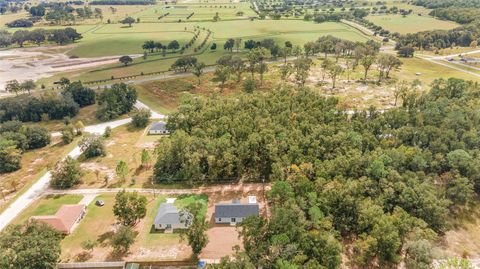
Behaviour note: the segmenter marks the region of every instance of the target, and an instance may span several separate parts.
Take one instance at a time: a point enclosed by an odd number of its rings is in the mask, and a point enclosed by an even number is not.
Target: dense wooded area
[[[420,32],[403,35],[397,38],[396,49],[407,46],[424,49],[441,49],[456,46],[460,46],[464,47],[473,46],[472,42],[476,42],[475,47],[480,37],[480,22],[474,22],[451,30],[437,30]]]
[[[343,239],[352,240],[352,244],[347,244],[354,254],[352,260],[358,265],[395,264],[405,258],[409,268],[422,268],[416,263],[431,263],[430,247],[422,248],[447,229],[445,220],[446,214],[454,214],[470,201],[480,189],[480,175],[478,159],[480,144],[478,133],[479,115],[476,109],[480,99],[480,88],[477,84],[457,79],[439,79],[434,82],[429,94],[418,94],[413,87],[401,95],[402,106],[382,113],[375,110],[360,111],[351,116],[337,108],[337,99],[321,97],[308,89],[283,88],[268,92],[249,94],[235,98],[193,98],[184,100],[177,112],[169,116],[168,127],[173,133],[169,138],[160,140],[154,176],[158,182],[186,181],[202,183],[226,180],[258,181],[265,180],[275,182],[269,196],[272,212],[271,220],[251,219],[244,222],[242,232],[245,249],[245,259],[264,268],[272,268],[279,263],[292,264],[293,268],[339,268],[341,248],[339,242]],[[417,255],[424,255],[427,260],[416,260]]]

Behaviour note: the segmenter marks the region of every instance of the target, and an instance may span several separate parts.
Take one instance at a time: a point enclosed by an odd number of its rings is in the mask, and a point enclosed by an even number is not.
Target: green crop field
[[[439,20],[429,16],[413,14],[404,17],[401,15],[388,14],[390,15],[371,15],[367,17],[368,20],[377,25],[383,27],[383,28],[392,32],[397,32],[401,34],[413,33],[416,32],[432,30],[443,30],[452,29],[460,25],[454,22]]]

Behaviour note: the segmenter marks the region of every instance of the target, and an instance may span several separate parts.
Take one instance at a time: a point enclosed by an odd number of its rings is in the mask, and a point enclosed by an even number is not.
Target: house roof
[[[62,205],[55,215],[43,216],[33,216],[32,219],[33,219],[46,224],[50,226],[56,230],[63,233],[69,233],[74,224],[83,213],[85,209],[85,205],[81,204],[77,204],[75,205]]]
[[[189,219],[191,218],[191,214],[179,210],[172,204],[168,203],[163,203],[159,206],[157,214],[154,220],[154,224],[178,224],[182,223],[182,217]],[[184,212],[186,216],[181,216],[183,215]]]
[[[166,128],[166,123],[164,122],[156,122],[155,124],[154,122],[150,128],[150,131],[164,131],[168,130]]]
[[[219,204],[215,205],[215,217],[220,218],[228,218],[235,217],[244,218],[250,216],[258,216],[259,214],[259,205],[257,204],[246,204],[233,203],[229,204]]]

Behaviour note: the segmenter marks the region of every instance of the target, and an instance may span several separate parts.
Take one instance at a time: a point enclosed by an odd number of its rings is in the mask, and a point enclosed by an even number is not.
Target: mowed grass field
[[[402,15],[390,14],[388,15],[370,15],[366,18],[373,23],[391,32],[397,32],[401,34],[413,33],[418,32],[432,30],[445,30],[452,29],[459,26],[457,23],[449,21],[439,20],[429,16],[413,14],[403,17]]]
[[[81,40],[77,41],[74,49],[69,51],[69,55],[74,55],[80,57],[94,57],[129,54],[140,54],[144,52],[141,47],[145,40],[152,40],[160,42],[165,45],[175,39],[182,45],[188,42],[193,37],[195,25],[212,31],[213,41],[218,43],[220,51],[225,39],[232,38],[253,39],[257,40],[267,38],[271,38],[280,43],[288,40],[295,44],[302,45],[309,41],[313,41],[324,35],[332,35],[337,37],[354,41],[364,41],[368,40],[366,36],[354,29],[342,23],[329,22],[318,24],[296,20],[280,20],[276,21],[268,20],[251,21],[245,20],[187,23],[145,23],[133,24],[131,28],[121,24],[107,24],[95,26],[82,25],[74,27],[84,36]],[[196,42],[201,42],[201,37]]]
[[[243,19],[256,15],[250,7],[250,3],[181,3],[176,5],[172,5],[158,4],[134,14],[137,17],[146,22],[178,22],[179,20],[184,21],[200,21],[198,20],[212,21],[214,16],[218,13],[220,20]],[[244,15],[237,15],[238,12],[242,12]],[[188,19],[186,18],[193,13],[193,15]],[[163,15],[167,15],[160,18],[159,17]]]

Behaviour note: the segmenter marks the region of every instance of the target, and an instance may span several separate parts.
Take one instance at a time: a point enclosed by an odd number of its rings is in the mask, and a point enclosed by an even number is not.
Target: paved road
[[[0,214],[0,231],[2,230],[13,220],[26,208],[33,202],[46,192],[49,186],[51,178],[51,174],[49,170],[23,194],[21,195]],[[131,122],[131,117],[126,119],[123,119],[99,124],[88,126],[83,130],[86,132],[98,134],[103,134],[106,127],[114,128]],[[74,158],[80,157],[81,151],[77,145],[67,156]],[[152,118],[159,119],[165,118],[166,116],[152,111]],[[134,105],[140,108],[147,108],[149,107],[139,101]]]

